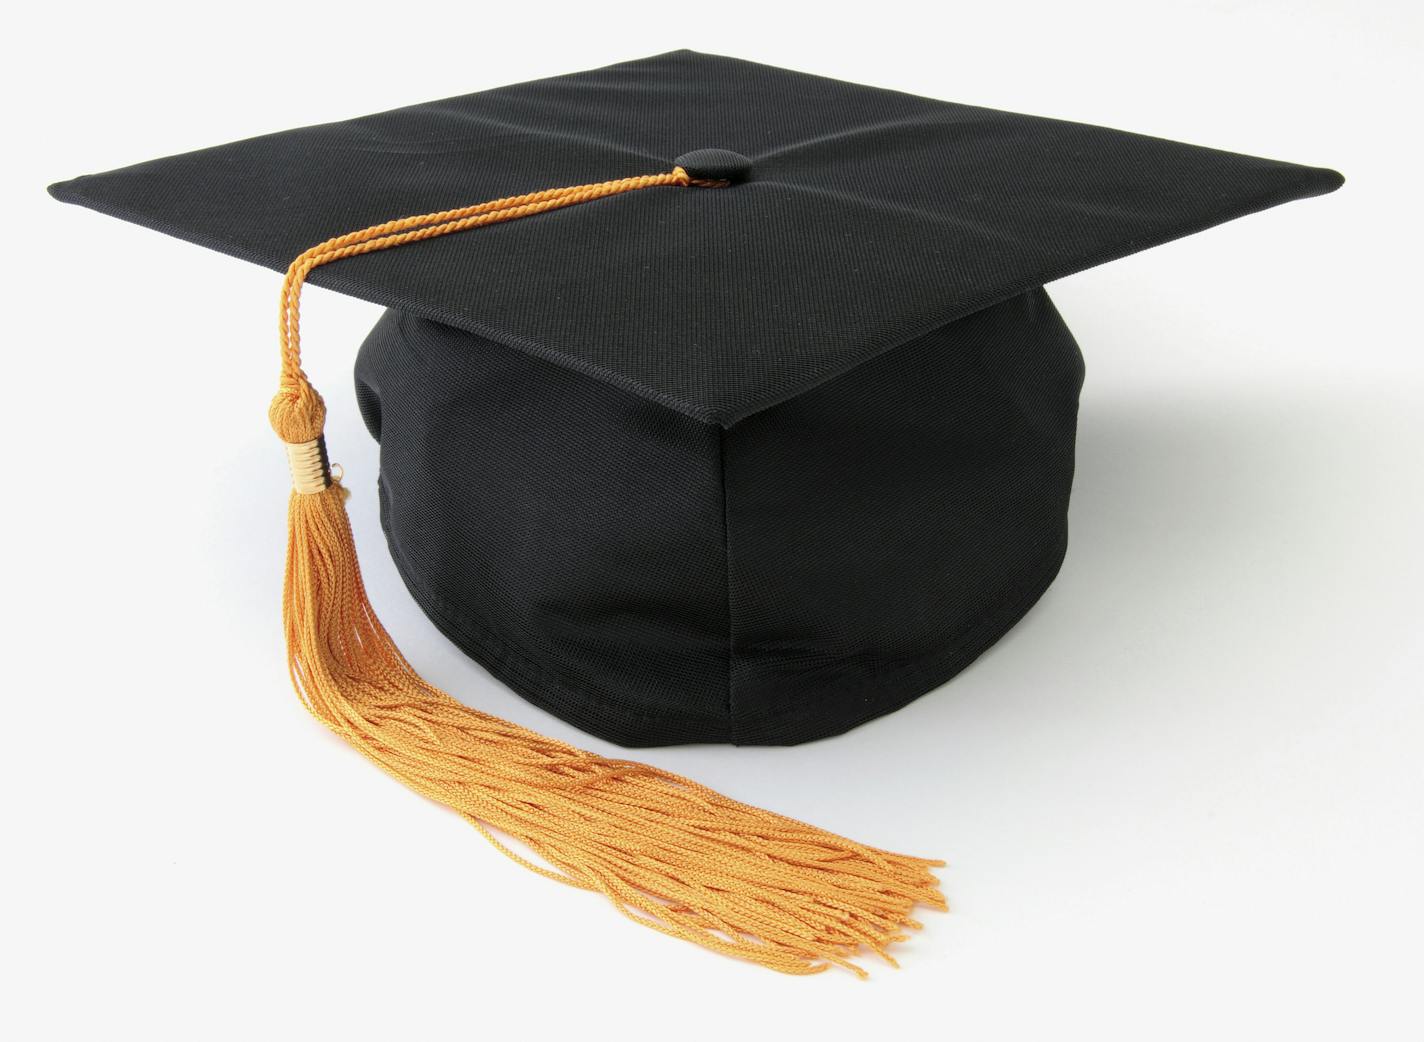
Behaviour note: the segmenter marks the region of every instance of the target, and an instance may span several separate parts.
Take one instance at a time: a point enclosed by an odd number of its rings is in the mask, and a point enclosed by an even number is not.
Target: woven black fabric
[[[390,219],[548,188],[669,170],[677,156],[703,149],[729,149],[751,160],[745,181],[725,190],[653,189],[321,268],[311,281],[506,343],[616,383],[696,418],[727,424],[982,307],[1073,272],[1287,200],[1329,191],[1341,182],[1336,173],[1094,127],[941,102],[731,59],[681,52],[231,144],[56,185],[55,195],[281,270],[302,250],[335,235]]]
[[[382,518],[396,562],[416,599],[450,638],[529,699],[594,734],[629,746],[699,741],[796,742],[840,732],[906,702],[951,677],[1012,625],[1051,581],[1063,556],[1081,357],[1043,290],[1034,290],[946,326],[829,383],[723,430],[528,355],[430,321],[389,311],[366,341],[357,361],[357,401],[381,449]]]
[[[359,353],[356,393],[381,450],[381,514],[396,562],[417,601],[449,637],[526,697],[588,731],[628,746],[701,741],[784,744],[835,734],[911,700],[961,670],[1013,624],[1052,581],[1064,554],[1081,355],[1040,286],[1051,279],[1278,203],[1335,189],[1339,174],[1097,128],[934,101],[688,51],[242,142],[53,185],[53,194],[280,270],[311,244],[382,221],[536,190],[668,170],[679,157],[730,188],[652,188],[321,267],[312,280],[390,307]]]

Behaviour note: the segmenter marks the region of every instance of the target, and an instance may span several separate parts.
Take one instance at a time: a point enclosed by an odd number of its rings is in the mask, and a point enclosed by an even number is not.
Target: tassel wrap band
[[[320,436],[315,439],[300,443],[284,443],[292,476],[294,493],[313,494],[322,492],[332,484],[331,471],[324,436]]]

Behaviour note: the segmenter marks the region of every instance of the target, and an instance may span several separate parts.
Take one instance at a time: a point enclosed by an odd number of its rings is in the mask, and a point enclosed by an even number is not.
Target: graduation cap
[[[339,482],[327,462],[321,399],[300,367],[297,306],[306,280],[388,307],[358,354],[355,388],[364,421],[380,443],[380,514],[393,556],[416,601],[451,640],[527,699],[588,732],[627,746],[692,742],[793,743],[835,734],[900,707],[955,675],[1015,623],[1053,580],[1063,556],[1082,356],[1041,286],[1048,281],[1259,210],[1338,188],[1338,173],[1078,124],[954,104],[684,51],[208,149],[53,185],[53,195],[287,273],[281,292],[280,388],[269,413],[293,468],[284,613],[292,681],[313,715],[410,788],[452,807],[490,838],[514,836],[547,863],[526,867],[606,896],[638,923],[787,972],[812,972],[901,940],[915,904],[943,907],[930,860],[882,851],[737,802],[648,765],[590,754],[475,710],[425,683],[389,640],[363,590]]]

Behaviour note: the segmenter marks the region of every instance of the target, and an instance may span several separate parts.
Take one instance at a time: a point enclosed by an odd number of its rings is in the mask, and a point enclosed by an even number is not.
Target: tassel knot
[[[269,420],[274,431],[283,442],[294,445],[313,441],[323,434],[326,412],[324,401],[318,392],[308,384],[304,382],[291,389],[284,388],[275,395],[269,406]]]

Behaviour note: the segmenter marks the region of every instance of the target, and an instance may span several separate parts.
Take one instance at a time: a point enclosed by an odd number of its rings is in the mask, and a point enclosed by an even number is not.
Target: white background
[[[6,13],[5,272],[3,598],[5,740],[0,868],[0,1036],[28,1039],[727,1037],[1160,1038],[1418,1038],[1424,864],[1424,550],[1424,349],[1420,329],[1420,5],[1386,0],[960,4],[433,4],[54,4]],[[630,926],[594,896],[553,886],[508,863],[450,815],[401,789],[311,722],[287,687],[277,618],[287,470],[264,417],[275,374],[275,275],[46,198],[47,182],[234,139],[623,60],[684,46],[970,103],[1062,117],[1343,170],[1350,182],[1334,196],[1292,204],[1055,284],[1051,291],[1088,357],[1070,549],[1060,580],[1016,630],[947,688],[841,738],[792,749],[677,748],[649,758],[740,797],[886,847],[950,858],[943,880],[953,908],[901,950],[902,970],[792,980]],[[314,290],[306,317],[310,370],[334,407],[328,437],[357,494],[351,507],[375,604],[425,676],[483,708],[605,752],[615,752],[525,704],[452,649],[415,608],[393,571],[375,522],[375,454],[349,394],[351,357],[378,309]]]

